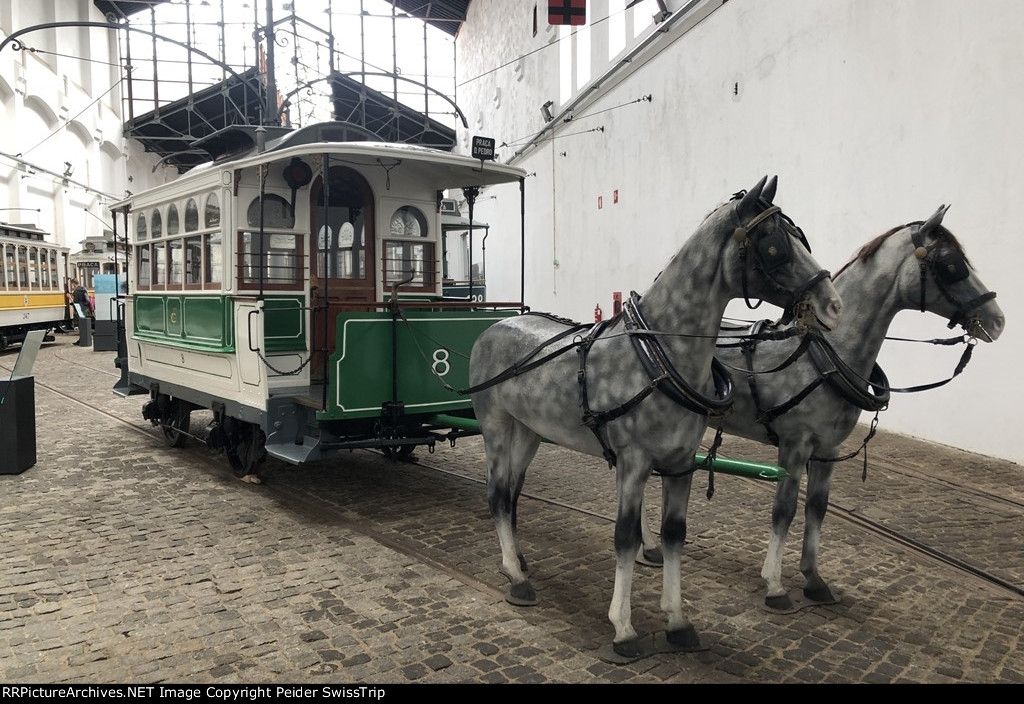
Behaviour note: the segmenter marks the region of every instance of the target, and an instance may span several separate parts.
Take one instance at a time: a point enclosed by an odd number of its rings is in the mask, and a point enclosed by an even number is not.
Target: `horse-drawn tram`
[[[522,311],[521,302],[487,304],[443,297],[441,203],[448,191],[468,199],[470,221],[475,194],[489,186],[520,183],[526,173],[519,168],[415,146],[348,141],[352,133],[343,124],[325,123],[297,130],[261,144],[260,133],[252,128],[229,129],[204,144],[214,158],[170,183],[130,197],[112,208],[128,232],[134,254],[124,306],[125,345],[118,360],[123,372],[115,394],[150,393],[143,416],[161,426],[168,444],[179,445],[190,435],[190,413],[203,408],[213,412],[207,443],[224,451],[237,475],[251,477],[266,454],[297,464],[329,457],[341,449],[367,447],[398,453],[475,431],[470,396],[454,391],[468,386],[468,352],[479,333],[495,321]]]
[[[225,454],[236,475],[256,482],[258,465],[269,455],[295,465],[326,459],[345,449],[374,448],[402,457],[416,447],[480,433],[469,388],[469,355],[480,333],[499,320],[529,312],[522,302],[481,302],[478,296],[459,298],[443,295],[445,208],[457,196],[468,203],[468,227],[473,227],[473,204],[481,189],[506,184],[524,197],[522,168],[411,145],[349,141],[355,133],[339,122],[309,126],[266,141],[257,127],[230,128],[204,141],[212,159],[173,182],[135,195],[113,206],[116,227],[122,222],[134,254],[126,293],[121,296],[124,327],[117,361],[123,375],[113,391],[120,395],[149,393],[143,416],[161,428],[168,445],[179,446],[190,436],[192,412],[202,410],[213,417],[201,440]],[[783,474],[776,466],[698,455],[717,471],[774,480]],[[523,222],[504,231],[525,235]],[[563,352],[579,341],[562,340]]]

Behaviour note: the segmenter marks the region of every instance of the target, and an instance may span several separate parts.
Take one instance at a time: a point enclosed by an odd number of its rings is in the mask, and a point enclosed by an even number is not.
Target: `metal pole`
[[[266,107],[264,124],[275,125],[280,125],[280,116],[278,112],[277,97],[277,90],[275,74],[275,36],[273,14],[273,0],[266,0],[266,19],[265,34],[267,47],[266,54],[267,83],[266,92]]]

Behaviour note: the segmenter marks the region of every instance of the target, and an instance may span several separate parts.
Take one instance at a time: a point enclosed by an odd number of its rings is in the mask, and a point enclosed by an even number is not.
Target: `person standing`
[[[91,331],[92,305],[86,288],[76,279],[70,280],[70,286],[72,290],[71,298],[74,309],[76,313],[80,336],[78,342],[72,343],[78,346],[89,346],[91,343]]]
[[[72,303],[80,306],[81,310],[85,317],[92,317],[92,306],[89,298],[87,289],[76,279],[72,279],[70,283],[72,290]]]

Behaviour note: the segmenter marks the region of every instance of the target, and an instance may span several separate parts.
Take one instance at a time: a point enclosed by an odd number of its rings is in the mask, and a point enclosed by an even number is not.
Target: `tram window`
[[[4,257],[6,274],[5,279],[5,285],[10,288],[17,288],[17,281],[15,261],[15,245],[6,245]]]
[[[220,232],[204,235],[205,272],[204,279],[205,283],[214,287],[219,287],[222,280],[222,250],[221,237]]]
[[[172,204],[168,207],[167,216],[167,220],[166,235],[174,235],[179,233],[179,219],[177,205]]]
[[[391,237],[427,237],[428,229],[426,218],[420,210],[412,206],[402,206],[396,210],[391,219],[390,228]]]
[[[143,240],[147,238],[147,222],[145,214],[140,212],[136,217],[136,240]]]
[[[38,252],[37,248],[33,247],[28,249],[28,284],[30,288],[39,288],[38,267],[38,260],[37,256]]]
[[[266,288],[293,288],[303,285],[304,277],[304,269],[301,264],[302,236],[293,234],[279,234],[263,233],[261,249],[261,234],[252,232],[241,232],[239,246],[239,288],[255,288],[260,286],[262,273],[262,285]]]
[[[156,287],[164,287],[167,283],[167,274],[166,247],[165,243],[161,242],[152,244],[153,259],[152,264],[153,275],[152,280],[152,285]]]
[[[247,210],[247,222],[250,227],[259,228],[261,223],[261,213],[263,226],[267,229],[290,229],[294,227],[295,220],[290,204],[282,196],[275,194],[265,194],[262,200],[258,197],[253,199],[250,203]]]
[[[220,225],[221,218],[220,211],[219,201],[216,194],[210,194],[206,203],[204,222],[205,227],[216,227]]]
[[[200,236],[191,236],[184,239],[184,283],[186,287],[193,287],[202,283],[202,245]]]
[[[185,207],[184,222],[184,226],[185,232],[192,232],[199,229],[199,218],[198,207],[195,200],[190,198],[187,202]]]
[[[433,243],[419,243],[388,241],[385,245],[385,285],[400,283],[409,286],[428,288],[433,288],[435,279],[434,264],[434,248]]]
[[[403,282],[409,287],[432,288],[435,282],[434,246],[432,242],[424,242],[420,239],[429,235],[427,220],[422,211],[416,207],[407,205],[397,209],[391,217],[389,233],[391,238],[385,242],[385,284],[390,285]]]
[[[159,210],[153,210],[150,220],[150,227],[151,237],[154,238],[160,237],[163,233],[162,226],[162,217]]]
[[[148,289],[151,285],[151,253],[149,244],[136,247],[137,253],[138,268],[137,272],[138,276],[137,285],[140,289]]]
[[[319,256],[318,269],[327,273],[329,278],[361,279],[366,277],[365,247],[362,218],[360,214],[355,221],[343,220],[337,228],[322,228],[319,234],[318,251]]]
[[[49,254],[53,254],[47,250],[40,250],[40,256],[39,260],[40,268],[40,284],[42,288],[47,289],[51,288],[51,274],[49,256]]]
[[[169,267],[168,272],[168,284],[172,286],[176,286],[180,287],[183,282],[184,270],[183,240],[179,239],[175,239],[167,241]]]
[[[329,278],[350,279],[362,279],[366,276],[365,250],[363,238],[363,220],[361,214],[356,214],[354,223],[344,218],[337,228],[322,226],[318,233],[318,253],[317,268]],[[347,208],[330,208],[332,215],[338,215],[333,211],[342,211],[343,217],[352,215],[357,211]]]
[[[18,285],[22,288],[28,288],[28,275],[27,252],[27,246],[21,245],[18,249]]]

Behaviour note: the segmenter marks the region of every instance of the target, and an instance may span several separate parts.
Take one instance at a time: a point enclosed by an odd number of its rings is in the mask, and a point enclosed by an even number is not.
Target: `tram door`
[[[326,189],[321,175],[317,177],[311,189],[311,280],[311,324],[313,347],[311,379],[323,382],[324,362],[335,350],[335,322],[337,314],[343,310],[360,310],[363,302],[367,311],[376,297],[375,241],[373,219],[373,195],[368,183],[354,170],[341,166],[331,166]]]

